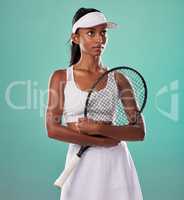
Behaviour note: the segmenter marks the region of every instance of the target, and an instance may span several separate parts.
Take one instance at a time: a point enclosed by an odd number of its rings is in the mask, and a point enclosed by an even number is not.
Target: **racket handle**
[[[73,170],[77,165],[80,159],[80,157],[76,154],[70,162],[68,167],[65,169],[64,170],[56,180],[54,183],[54,186],[61,188],[62,188],[62,187],[67,179],[70,175]]]

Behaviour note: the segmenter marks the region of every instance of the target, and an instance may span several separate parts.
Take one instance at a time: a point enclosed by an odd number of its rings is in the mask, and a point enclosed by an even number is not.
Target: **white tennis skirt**
[[[86,150],[77,166],[74,170],[71,175],[65,183],[61,190],[60,200],[143,200],[141,189],[135,166],[125,141],[121,141],[118,145],[110,147],[103,147],[99,146],[95,147],[91,147]],[[65,167],[66,167],[72,158],[74,154],[76,154],[80,148],[80,145],[74,144],[69,144],[68,152],[67,153]]]

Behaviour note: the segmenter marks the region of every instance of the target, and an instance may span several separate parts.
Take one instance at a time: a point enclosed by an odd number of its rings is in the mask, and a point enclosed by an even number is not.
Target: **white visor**
[[[119,27],[118,26],[117,24],[112,22],[108,22],[106,18],[103,13],[99,12],[91,12],[87,14],[82,17],[73,25],[72,29],[72,33],[76,33],[74,32],[78,29],[76,28],[83,28],[92,27],[97,25],[104,24],[104,23],[108,25],[107,26],[106,28],[110,28],[110,29]]]

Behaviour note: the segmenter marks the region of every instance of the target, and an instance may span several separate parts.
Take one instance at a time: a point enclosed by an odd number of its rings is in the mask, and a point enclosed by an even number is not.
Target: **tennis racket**
[[[147,98],[147,88],[146,83],[142,75],[136,70],[130,67],[126,66],[120,66],[115,68],[108,70],[99,77],[95,82],[89,92],[86,100],[84,112],[84,117],[89,118],[101,123],[111,123],[118,126],[126,125],[131,124],[136,124],[138,119],[144,108],[146,104]],[[65,169],[56,180],[54,183],[54,185],[61,188],[73,170],[77,165],[81,158],[83,154],[90,146],[84,144],[70,162],[68,168]],[[127,113],[133,109],[135,113],[131,119],[128,117]]]

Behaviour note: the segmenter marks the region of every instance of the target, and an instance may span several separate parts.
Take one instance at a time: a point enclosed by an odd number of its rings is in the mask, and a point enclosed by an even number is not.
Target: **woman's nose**
[[[103,41],[103,36],[99,34],[97,34],[97,42],[102,43]]]

